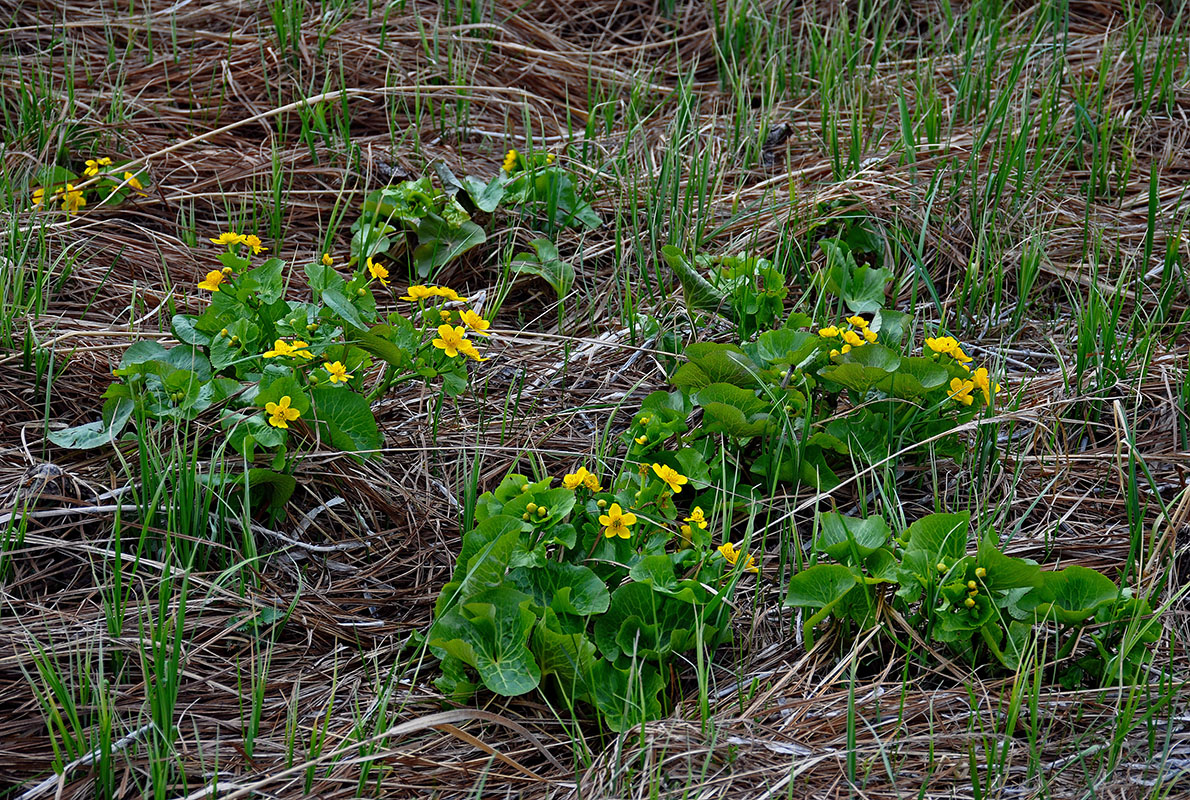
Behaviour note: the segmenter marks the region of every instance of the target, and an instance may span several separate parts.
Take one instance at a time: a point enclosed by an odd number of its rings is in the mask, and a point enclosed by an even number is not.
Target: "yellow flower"
[[[701,529],[706,529],[708,524],[703,511],[698,505],[692,511],[690,516],[686,517],[683,521],[697,525]]]
[[[450,301],[465,301],[468,299],[458,295],[456,291],[446,287],[436,286],[427,287],[436,295]]]
[[[45,189],[43,188],[38,188],[33,191],[32,196],[32,201],[34,205],[41,205],[44,199]]]
[[[461,318],[465,325],[478,335],[485,336],[489,336],[487,330],[490,326],[490,322],[474,311],[470,309],[466,309],[461,312]]]
[[[973,398],[971,394],[976,385],[974,381],[963,381],[958,378],[953,378],[950,382],[950,388],[951,392],[949,396],[959,402],[969,406],[973,403]]]
[[[309,359],[313,357],[312,352],[302,349],[310,346],[306,342],[298,340],[291,344],[281,339],[276,339],[272,350],[267,351],[262,355],[266,358],[279,357],[298,357]]]
[[[648,437],[642,434],[641,436],[635,437],[634,441],[639,445],[644,445],[648,442]]]
[[[407,294],[399,298],[406,301],[417,302],[437,296],[433,288],[422,285],[410,285],[407,290]]]
[[[640,425],[647,425],[651,421],[651,417],[647,415],[641,417],[638,421]]]
[[[471,340],[467,339],[463,339],[462,343],[458,347],[459,352],[476,361],[485,361],[488,359],[481,356]]]
[[[432,340],[433,346],[444,351],[448,357],[454,358],[459,354],[460,350],[464,350],[468,341],[465,336],[465,329],[461,326],[440,325],[437,329],[439,337]]]
[[[218,290],[225,277],[223,271],[209,271],[206,275],[204,280],[197,284],[198,288],[214,292]]]
[[[512,173],[517,164],[518,156],[516,149],[510,149],[505,156],[502,166],[502,170],[507,173]]]
[[[329,267],[333,266],[334,260],[330,253],[327,252],[322,255],[321,259],[321,263],[325,266]]]
[[[735,550],[734,546],[729,540],[719,547],[718,550],[729,564],[734,567],[742,554],[744,557],[744,567],[745,571],[755,573],[759,572],[758,568],[755,564],[753,556]]]
[[[624,512],[618,503],[613,503],[607,510],[607,514],[599,516],[599,523],[605,527],[604,532],[605,537],[610,538],[618,536],[624,539],[631,538],[630,526],[634,525],[637,520],[636,515]]]
[[[846,321],[853,326],[862,329],[868,328],[869,324],[865,318],[856,315],[854,316],[848,317]]]
[[[655,463],[651,465],[653,471],[660,479],[666,483],[675,494],[680,492],[682,485],[688,483],[688,478],[667,465]]]
[[[332,384],[337,383],[345,383],[354,375],[347,372],[345,365],[338,361],[333,362],[324,362],[324,369],[329,373],[329,380]]]
[[[244,237],[244,243],[249,246],[254,254],[259,254],[269,248],[262,246],[262,242],[256,235],[248,235]]]
[[[839,356],[841,352],[837,349],[832,349],[829,354],[831,358],[835,358]]]
[[[832,325],[822,328],[818,332],[819,336],[829,338],[837,337],[840,332],[838,327]]]
[[[848,344],[844,344],[841,350],[842,353],[844,354],[848,353],[852,349],[852,345]]]
[[[959,342],[952,337],[925,338],[925,340],[925,345],[936,353],[949,355],[953,358],[961,363],[969,362],[974,360],[964,352]]]
[[[85,161],[85,168],[83,172],[83,177],[92,177],[98,174],[99,168],[97,161],[89,159]]]
[[[603,489],[596,475],[592,473],[588,473],[584,479],[583,484],[585,488],[592,492],[599,492]]]
[[[980,389],[984,395],[986,404],[991,405],[995,394],[1000,390],[999,384],[990,381],[987,368],[978,368],[972,375],[972,381],[976,387]]]
[[[133,189],[142,195],[146,195],[143,184],[139,180],[133,173],[125,171],[123,174],[124,181]]]
[[[65,193],[63,197],[63,208],[67,210],[69,214],[76,214],[81,207],[86,205],[86,201],[82,191],[76,190],[74,186],[68,183],[65,188]]]
[[[265,410],[270,416],[268,421],[270,425],[282,429],[288,429],[288,423],[299,418],[300,414],[300,410],[290,407],[291,397],[287,395],[282,397],[279,403],[270,402],[266,403]]]
[[[856,347],[861,346],[865,343],[863,338],[858,334],[851,330],[842,332],[842,338],[844,342],[852,347]]]
[[[874,343],[877,339],[877,333],[869,328],[863,329],[863,335],[866,340],[870,343]]]
[[[573,490],[585,484],[587,478],[590,474],[585,467],[580,467],[576,472],[567,474],[563,478],[563,487]]]
[[[367,269],[372,278],[379,280],[382,286],[388,287],[389,271],[383,266],[375,262],[369,257],[366,263]]]
[[[224,232],[217,237],[208,240],[217,245],[221,245],[230,247],[234,245],[242,244],[246,241],[246,237],[240,234],[232,232]]]

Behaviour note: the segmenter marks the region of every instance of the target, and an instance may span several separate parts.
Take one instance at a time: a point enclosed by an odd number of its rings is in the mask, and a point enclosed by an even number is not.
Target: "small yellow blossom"
[[[281,398],[279,403],[270,402],[266,403],[265,410],[270,416],[268,421],[270,425],[282,429],[288,429],[288,423],[297,419],[300,417],[300,410],[290,407],[291,397],[287,395]]]
[[[471,340],[467,339],[463,339],[462,343],[458,346],[458,350],[466,356],[478,362],[489,360],[487,358],[481,356]]]
[[[638,421],[640,425],[647,425],[651,421],[651,417],[647,415],[641,417]]]
[[[842,338],[844,342],[852,347],[856,347],[861,346],[865,343],[863,338],[858,334],[851,330],[842,332]]]
[[[708,524],[703,511],[700,506],[696,506],[692,511],[690,516],[686,517],[683,521],[688,523],[692,523],[696,525],[701,529],[705,530],[707,528]]]
[[[874,343],[877,339],[877,333],[869,328],[863,330],[863,335],[866,340],[870,343]]]
[[[408,287],[406,295],[399,298],[406,301],[417,302],[437,296],[437,293],[430,287],[422,285],[412,285]]]
[[[829,354],[831,358],[835,358],[839,356],[840,354],[840,350],[836,349],[832,349]]]
[[[585,488],[592,492],[601,492],[603,489],[596,475],[592,473],[588,473],[584,479],[583,484]]]
[[[329,267],[333,266],[334,262],[332,255],[328,251],[322,255],[321,259],[321,263],[325,266]]]
[[[832,325],[819,329],[818,333],[820,337],[831,338],[839,336],[840,332],[838,327]]]
[[[81,207],[86,205],[86,201],[83,192],[75,189],[74,185],[67,183],[65,189],[65,193],[63,196],[63,208],[67,210],[69,214],[76,214]]]
[[[869,322],[864,318],[856,315],[854,316],[848,317],[846,321],[851,325],[857,328],[864,329],[868,328]]]
[[[925,345],[936,353],[949,355],[957,361],[961,363],[966,363],[974,360],[965,353],[957,340],[952,337],[946,337],[931,338],[927,337],[925,340]]]
[[[332,384],[337,383],[346,383],[354,375],[347,372],[347,368],[339,361],[333,362],[325,362],[323,366],[329,375],[329,380]]]
[[[465,348],[468,341],[465,336],[465,329],[461,326],[440,325],[437,329],[439,337],[432,340],[433,346],[444,351],[448,357],[454,358]]]
[[[36,188],[32,194],[32,201],[34,205],[40,205],[43,203],[45,192],[45,188]]]
[[[197,288],[213,292],[218,290],[225,277],[223,271],[211,271],[206,274],[205,279],[198,284]]]
[[[590,474],[588,470],[584,467],[580,467],[576,472],[566,474],[563,478],[563,487],[573,490],[585,484],[587,478]]]
[[[382,286],[388,287],[389,271],[383,266],[375,262],[369,257],[366,263],[367,269],[372,278],[379,280]]]
[[[461,296],[454,290],[447,287],[434,286],[428,287],[438,296],[450,301],[465,301],[468,299]]]
[[[507,152],[502,165],[502,170],[507,173],[512,173],[516,166],[518,159],[518,155],[516,149],[510,149]]]
[[[639,445],[644,445],[648,442],[648,437],[643,434],[633,439]]]
[[[217,245],[221,245],[230,247],[234,245],[242,244],[246,241],[246,237],[240,234],[232,232],[224,232],[216,238],[212,238],[208,240]]]
[[[991,382],[987,369],[982,367],[975,370],[971,379],[975,386],[981,390],[985,398],[985,403],[991,405],[995,394],[1000,390],[1000,384]]]
[[[146,195],[142,182],[131,172],[125,171],[123,174],[123,179],[133,190],[142,195]]]
[[[470,309],[466,309],[461,312],[461,318],[465,325],[478,335],[485,336],[491,335],[487,331],[490,326],[490,321],[482,317],[481,315]]]
[[[314,357],[310,351],[303,349],[309,346],[305,341],[296,340],[292,344],[278,338],[274,343],[273,349],[267,351],[262,355],[266,358],[279,357],[300,357],[306,359]]]
[[[842,353],[844,354],[848,353],[852,349],[852,345],[848,344],[844,344],[841,350]]]
[[[248,235],[244,237],[244,243],[249,246],[254,254],[259,254],[269,248],[262,246],[262,242],[256,235]]]
[[[732,542],[729,541],[717,548],[724,558],[730,565],[735,566],[741,555],[744,557],[744,567],[745,571],[759,574],[759,570],[755,563],[755,559],[750,554],[746,554],[736,550]]]
[[[83,172],[83,177],[92,177],[98,174],[99,168],[97,161],[89,159],[85,162],[85,168]]]
[[[630,527],[636,523],[637,519],[635,514],[624,512],[618,503],[613,503],[607,510],[607,514],[599,516],[599,523],[604,526],[604,535],[608,538],[618,537],[626,539],[631,537]]]
[[[688,478],[667,465],[657,463],[651,465],[653,471],[662,481],[666,483],[675,494],[680,493],[682,485],[688,483]]]
[[[950,383],[950,388],[951,392],[949,396],[959,402],[969,406],[973,403],[973,398],[971,394],[976,385],[974,381],[963,381],[958,378],[953,378]]]

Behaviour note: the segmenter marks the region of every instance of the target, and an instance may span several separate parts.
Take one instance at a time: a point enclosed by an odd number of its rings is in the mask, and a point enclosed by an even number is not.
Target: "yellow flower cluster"
[[[56,201],[60,200],[63,208],[70,214],[77,214],[80,208],[86,205],[86,201],[82,191],[75,188],[73,184],[68,183],[53,190],[51,200]],[[33,205],[41,205],[45,199],[45,189],[39,188],[33,191]]]
[[[603,490],[597,476],[591,473],[584,467],[580,467],[576,472],[567,474],[563,478],[563,485],[567,488],[573,490],[581,486],[593,492],[599,492]]]
[[[942,354],[949,355],[961,364],[965,364],[970,363],[973,359],[964,352],[959,342],[952,337],[946,336],[945,337],[929,338],[925,338],[925,345],[936,354]]]
[[[437,297],[441,297],[449,301],[467,302],[467,298],[460,296],[452,289],[446,287],[421,285],[412,285],[408,287],[406,295],[401,296],[401,300],[412,302],[420,302]]]
[[[112,159],[105,156],[101,158],[88,158],[86,168],[82,170],[82,177],[94,177],[99,174],[99,167],[111,167],[112,163]]]
[[[502,170],[507,173],[511,174],[514,170],[517,164],[518,158],[518,152],[514,149],[507,150],[507,152],[502,165]]]
[[[983,394],[985,404],[991,405],[996,393],[1000,391],[1000,385],[991,380],[987,369],[982,367],[972,371],[969,364],[974,359],[965,353],[958,341],[954,337],[945,336],[934,338],[925,338],[925,344],[928,351],[932,351],[935,358],[941,355],[951,356],[970,376],[967,380],[955,378],[950,381],[950,392],[949,397],[964,405],[971,406],[974,398],[973,392],[977,389]]]
[[[281,357],[287,357],[307,359],[313,358],[313,354],[305,348],[309,347],[309,343],[299,340],[289,343],[282,339],[277,339],[274,343],[273,349],[267,351],[262,355],[266,358]]]
[[[841,338],[843,342],[842,348],[830,350],[831,358],[847,353],[852,349],[877,340],[877,333],[870,328],[870,323],[861,316],[856,315],[847,318],[846,321],[851,328],[843,328],[832,325],[819,329],[818,333],[821,338]]]

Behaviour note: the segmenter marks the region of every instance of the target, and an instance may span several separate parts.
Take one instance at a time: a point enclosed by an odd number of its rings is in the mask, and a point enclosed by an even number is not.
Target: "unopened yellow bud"
[[[539,505],[533,502],[527,503],[526,510],[530,513],[534,513],[538,511]]]
[[[976,601],[973,598],[969,597],[964,601],[964,605],[969,609],[972,608],[976,605]]]
[[[947,565],[941,561],[937,563],[936,568],[938,572],[943,573],[947,571]]]
[[[537,510],[538,517],[543,518],[547,516],[549,512],[548,508],[543,506],[539,506]]]
[[[977,578],[981,579],[985,578],[987,574],[987,570],[982,567],[976,567],[975,574]]]
[[[602,499],[597,500],[596,504],[598,508],[602,509],[606,508],[608,504],[606,500],[601,498]]]
[[[977,584],[975,580],[971,580],[967,582],[967,588],[970,590],[977,590]]]

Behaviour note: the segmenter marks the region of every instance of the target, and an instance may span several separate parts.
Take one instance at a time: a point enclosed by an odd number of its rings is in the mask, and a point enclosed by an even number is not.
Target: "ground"
[[[350,797],[1173,797],[1187,792],[1185,539],[1189,453],[1185,180],[1190,173],[1187,9],[1176,3],[788,3],[769,0],[350,2],[93,3],[3,0],[0,69],[5,194],[0,275],[0,729],[0,786],[16,797]],[[646,313],[681,342],[725,337],[724,323],[690,311],[658,251],[758,253],[803,271],[789,276],[789,308],[805,301],[824,257],[814,232],[862,214],[884,234],[895,278],[888,300],[930,330],[943,325],[992,364],[1010,399],[997,408],[998,466],[984,474],[977,458],[931,460],[899,498],[906,518],[960,503],[1011,535],[1011,555],[1092,567],[1152,595],[1163,625],[1155,682],[1108,691],[1055,684],[1044,671],[1004,676],[939,657],[911,670],[905,653],[829,632],[807,653],[783,597],[779,547],[761,550],[762,576],[741,587],[732,643],[717,652],[705,692],[679,668],[671,716],[622,735],[602,733],[535,699],[481,695],[464,710],[443,703],[432,660],[410,659],[410,635],[423,631],[460,546],[459,520],[469,491],[492,489],[509,470],[564,472],[629,425],[633,404],[668,381],[662,339],[640,325]],[[544,280],[507,273],[507,258],[539,234],[511,214],[484,219],[489,239],[434,278],[497,309],[488,355],[457,402],[412,383],[376,404],[385,447],[367,461],[321,446],[296,465],[297,490],[282,517],[208,535],[205,510],[169,505],[208,464],[215,421],[159,428],[117,448],[70,451],[49,444],[46,431],[95,420],[113,369],[133,341],[169,338],[169,318],[208,302],[195,285],[213,265],[211,238],[230,228],[256,232],[274,253],[294,264],[348,252],[349,226],[366,192],[445,164],[457,174],[495,175],[508,148],[553,152],[589,196],[604,225],[556,235],[577,279],[561,304]],[[100,154],[137,162],[150,179],[145,195],[67,215],[33,209],[38,169],[54,163],[75,171]],[[814,504],[804,486],[768,499],[767,512],[800,542],[818,510],[855,506],[853,484]]]

